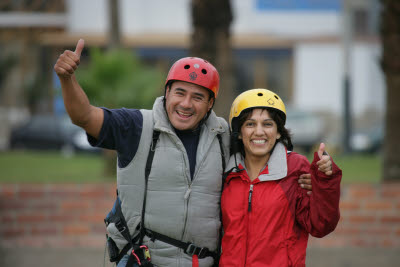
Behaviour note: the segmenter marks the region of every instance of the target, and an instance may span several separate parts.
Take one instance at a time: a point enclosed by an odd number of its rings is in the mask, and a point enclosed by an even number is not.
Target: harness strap
[[[148,180],[149,175],[151,170],[153,160],[156,146],[160,133],[159,131],[153,131],[152,143],[151,143],[149,152],[148,157],[146,162],[145,173],[145,182],[143,202],[141,218],[140,227],[140,235],[139,244],[143,244],[143,239],[145,235],[144,228],[145,213],[147,196]]]
[[[223,146],[222,137],[219,133],[217,136],[219,142],[221,154],[222,164],[222,176],[221,195],[223,189],[226,176],[224,174],[226,168],[225,155],[224,149]],[[213,266],[218,266],[219,264],[219,259],[221,254],[221,250],[222,240],[223,231],[222,222],[219,230],[219,236],[216,254],[216,258],[214,258],[214,262]],[[220,220],[222,221],[222,211],[220,208]]]
[[[141,244],[143,240],[144,234],[144,218],[146,202],[147,191],[148,177],[150,173],[155,150],[156,144],[158,140],[160,133],[159,131],[153,131],[153,136],[146,164],[145,171],[145,184],[143,204],[142,211],[141,226],[139,234],[132,239],[130,234],[129,229],[122,212],[120,203],[118,202],[115,206],[118,219],[115,223],[116,227],[121,234],[128,242],[128,243],[121,251],[118,256],[115,260],[118,263],[121,259],[129,250],[134,248],[134,244],[139,240],[139,244]],[[138,259],[134,258],[135,254],[131,253],[126,267],[133,266],[133,263]],[[106,225],[108,222],[106,220]],[[118,196],[118,190],[117,193]]]
[[[184,242],[167,236],[148,229],[145,229],[145,233],[152,241],[156,240],[160,240],[161,241],[182,249],[184,253],[190,256],[196,255],[200,259],[207,257],[212,257],[216,260],[217,254],[216,253],[209,250],[208,248],[204,247],[199,247],[194,244],[190,242]]]
[[[119,204],[119,201],[117,205],[115,205],[116,213],[117,214],[119,215],[117,221],[114,222],[116,227],[123,237],[128,241],[130,246],[133,246],[131,235],[130,235],[128,226],[122,212],[120,203]]]
[[[219,143],[221,153],[222,163],[222,173],[224,173],[226,166],[225,158],[225,154],[223,146],[222,138],[220,134],[217,134],[217,136]]]
[[[145,172],[145,178],[144,193],[142,210],[140,228],[139,235],[139,244],[143,244],[143,239],[145,235],[144,221],[147,196],[148,178],[150,173],[153,160],[155,152],[155,149],[160,133],[159,131],[153,131],[152,141],[146,163]],[[134,262],[136,262],[141,266],[143,265],[142,264],[134,251],[134,246],[131,240],[130,243],[132,251],[130,254],[126,267],[130,267],[133,266]],[[150,267],[153,264],[149,263],[148,263]],[[129,234],[129,229],[128,232]]]

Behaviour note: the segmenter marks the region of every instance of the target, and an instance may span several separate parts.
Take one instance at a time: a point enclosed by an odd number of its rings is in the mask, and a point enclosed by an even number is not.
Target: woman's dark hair
[[[251,117],[253,110],[259,108],[258,106],[254,108],[246,109],[240,114],[238,118],[234,118],[232,121],[232,130],[230,146],[230,155],[240,152],[244,158],[245,155],[244,146],[242,140],[238,138],[240,133],[240,130],[245,121]],[[285,128],[284,123],[284,118],[281,112],[275,109],[271,108],[265,108],[261,107],[259,109],[267,110],[270,116],[275,122],[277,125],[277,131],[282,135],[276,142],[281,142],[289,151],[293,150],[293,145],[291,139],[291,135],[289,130]]]

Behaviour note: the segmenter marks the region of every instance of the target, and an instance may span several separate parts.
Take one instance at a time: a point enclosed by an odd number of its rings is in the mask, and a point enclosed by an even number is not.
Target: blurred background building
[[[268,88],[278,93],[291,110],[290,114],[304,114],[303,118],[290,119],[288,127],[293,128],[296,136],[310,136],[306,130],[301,120],[310,125],[308,130],[315,134],[317,138],[338,145],[344,129],[342,125],[344,106],[343,78],[347,69],[351,86],[349,94],[351,122],[355,129],[363,129],[374,124],[382,128],[385,98],[385,89],[380,64],[381,47],[378,37],[379,0],[352,0],[347,7],[339,0],[311,1],[306,0],[290,1],[253,0],[249,1],[231,0],[234,19],[231,28],[231,41],[233,49],[234,95],[250,88]],[[108,41],[110,16],[108,0],[87,0],[23,1],[3,0],[0,5],[0,99],[1,116],[0,148],[7,148],[10,129],[24,118],[34,113],[64,113],[58,80],[53,70],[53,66],[59,54],[66,49],[73,50],[79,38],[85,39],[86,47],[105,47]],[[120,0],[118,11],[122,45],[137,53],[145,62],[159,66],[167,72],[172,62],[187,55],[192,31],[190,0],[165,1],[161,0]],[[351,20],[343,20],[347,14]]]

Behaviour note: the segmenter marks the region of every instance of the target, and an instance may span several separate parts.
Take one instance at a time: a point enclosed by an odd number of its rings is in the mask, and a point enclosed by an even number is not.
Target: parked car
[[[50,150],[60,150],[65,153],[74,153],[75,151],[98,152],[99,148],[94,148],[88,143],[85,131],[81,128],[73,124],[67,116],[58,117],[51,115],[33,115],[31,119],[16,128],[12,129],[10,139],[10,149],[27,149]]]
[[[323,118],[317,114],[318,113],[297,109],[288,107],[286,110],[287,112],[286,128],[289,129],[292,135],[292,142],[294,146],[294,150],[297,151],[301,150],[301,152],[309,153],[313,149],[319,145],[323,140],[325,128],[325,123]]]
[[[350,144],[352,151],[356,152],[367,153],[375,153],[380,152],[383,143],[384,133],[384,127],[381,125],[375,125],[372,127],[355,130],[350,140]]]

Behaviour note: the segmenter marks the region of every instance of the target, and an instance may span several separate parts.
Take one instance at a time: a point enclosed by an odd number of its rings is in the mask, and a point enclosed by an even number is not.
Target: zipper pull
[[[191,187],[189,187],[185,193],[184,198],[186,200],[187,200],[191,192]]]
[[[253,192],[253,184],[251,184],[250,187],[248,201],[248,210],[250,213],[251,209],[252,194]]]

